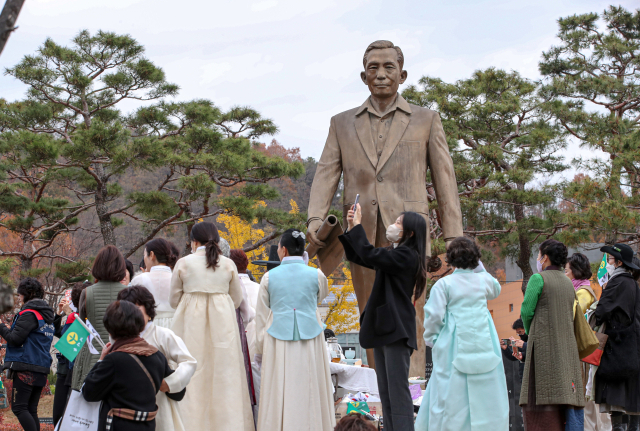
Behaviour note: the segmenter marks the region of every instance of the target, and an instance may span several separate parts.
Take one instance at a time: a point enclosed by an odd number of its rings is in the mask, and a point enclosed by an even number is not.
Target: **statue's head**
[[[365,84],[369,87],[371,94],[375,97],[385,98],[395,96],[398,90],[400,84],[404,83],[407,78],[407,72],[403,70],[404,60],[402,50],[389,41],[380,40],[372,43],[366,49],[363,59],[364,70],[361,74],[361,78]]]

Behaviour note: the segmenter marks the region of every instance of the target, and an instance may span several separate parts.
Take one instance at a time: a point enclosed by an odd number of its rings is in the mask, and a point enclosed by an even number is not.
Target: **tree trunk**
[[[517,266],[521,269],[523,275],[522,286],[521,288],[524,295],[527,285],[530,278],[533,274],[530,263],[531,253],[531,244],[527,233],[520,224],[525,219],[524,206],[522,205],[516,205],[514,208],[515,219],[518,226],[518,240],[519,248],[518,257],[516,261]],[[517,189],[524,191],[524,184],[517,184]]]
[[[0,54],[1,54],[8,39],[12,31],[16,28],[15,23],[17,19],[25,0],[7,0],[1,13],[0,14]]]
[[[101,232],[103,237],[104,245],[116,245],[116,241],[113,224],[106,204],[108,196],[107,185],[105,181],[100,181],[97,185],[96,195],[95,193],[96,210],[99,220]],[[101,179],[104,178],[104,170],[102,165],[96,165],[95,171]]]

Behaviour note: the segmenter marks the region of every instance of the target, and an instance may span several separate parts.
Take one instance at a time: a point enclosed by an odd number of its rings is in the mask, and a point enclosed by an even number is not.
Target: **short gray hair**
[[[220,238],[218,244],[221,250],[221,254],[229,259],[230,255],[230,246],[228,242],[228,241],[221,237]]]
[[[397,60],[401,69],[403,68],[404,62],[404,58],[403,53],[400,47],[394,45],[392,42],[384,40],[379,40],[370,44],[365,51],[363,58],[363,64],[366,69],[367,59],[368,55],[372,50],[379,49],[385,49],[392,48],[396,50],[397,54]]]

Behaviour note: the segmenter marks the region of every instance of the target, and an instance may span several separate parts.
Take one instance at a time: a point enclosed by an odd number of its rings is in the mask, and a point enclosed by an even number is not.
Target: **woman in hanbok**
[[[438,280],[432,288],[425,307],[424,334],[425,344],[432,348],[433,371],[425,392],[415,426],[415,431],[469,431],[476,430],[507,431],[509,427],[509,401],[499,339],[486,302],[499,296],[501,289],[500,283],[486,271],[473,272],[479,266],[480,250],[474,241],[465,237],[457,237],[447,247],[447,263],[455,268],[454,273]]]
[[[145,329],[140,335],[146,342],[155,347],[166,357],[169,367],[174,371],[169,376],[165,377],[156,396],[156,402],[158,409],[156,417],[156,431],[186,431],[181,416],[178,403],[184,396],[184,391],[196,370],[197,362],[189,352],[181,338],[168,328],[157,326],[154,321],[156,310],[155,299],[149,290],[143,286],[134,285],[119,291],[118,300],[125,300],[131,302],[139,308],[143,315],[145,323]]]
[[[175,311],[169,303],[169,297],[172,275],[172,270],[178,259],[178,254],[175,253],[176,247],[170,242],[161,238],[150,240],[146,245],[144,251],[144,262],[146,271],[134,277],[129,285],[140,285],[145,287],[151,292],[154,297],[156,306],[156,315],[154,319],[154,325],[166,328],[171,328],[173,317]]]
[[[191,247],[193,253],[180,259],[175,265],[171,286],[170,305],[176,308],[172,328],[176,335],[183,339],[189,351],[198,360],[197,369],[191,381],[184,399],[179,405],[185,430],[231,431],[250,431],[255,430],[236,315],[236,311],[243,299],[242,288],[235,264],[229,259],[221,255],[218,230],[212,223],[202,222],[194,225],[191,231]]]
[[[278,248],[281,265],[265,274],[261,281],[256,313],[256,362],[262,364],[261,394],[257,431],[333,431],[335,424],[335,417],[329,358],[325,348],[322,322],[316,306],[328,295],[328,282],[324,274],[318,269],[307,266],[303,259],[305,240],[304,233],[290,229],[282,235]]]

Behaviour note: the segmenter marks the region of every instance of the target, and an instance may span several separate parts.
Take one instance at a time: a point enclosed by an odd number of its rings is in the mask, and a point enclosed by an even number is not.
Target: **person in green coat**
[[[84,321],[88,320],[96,330],[105,344],[109,341],[109,335],[104,325],[103,320],[107,307],[112,303],[116,301],[118,293],[125,287],[121,282],[127,275],[127,269],[125,260],[120,251],[114,245],[109,245],[102,248],[97,255],[92,268],[92,275],[96,279],[96,283],[86,288],[81,294],[79,304],[79,317]],[[102,348],[98,342],[94,340],[93,345],[99,354],[92,354],[87,343],[83,346],[74,363],[72,379],[72,389],[79,391],[86,377],[93,366],[99,361]]]
[[[574,315],[577,302],[574,286],[564,272],[568,251],[564,244],[554,239],[548,239],[540,245],[537,260],[538,273],[533,275],[529,280],[521,310],[521,316],[528,339],[525,365],[520,400],[523,411],[524,426],[527,431],[583,431],[583,410],[585,402],[580,360],[574,332]]]

